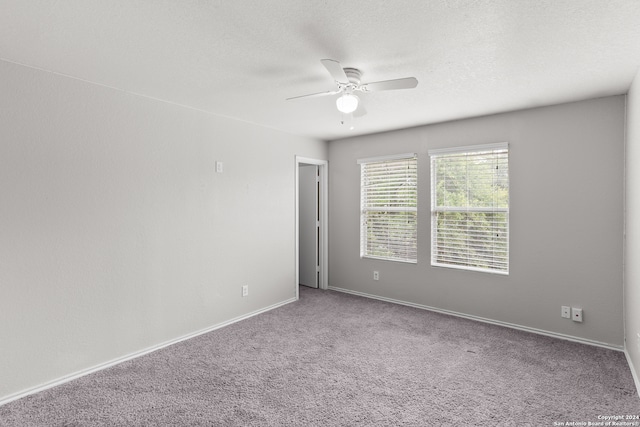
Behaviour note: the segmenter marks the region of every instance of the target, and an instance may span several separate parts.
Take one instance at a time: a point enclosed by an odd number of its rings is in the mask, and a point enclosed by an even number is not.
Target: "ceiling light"
[[[339,97],[336,102],[337,109],[343,113],[347,114],[353,112],[357,109],[359,100],[356,96],[351,94],[346,93]]]

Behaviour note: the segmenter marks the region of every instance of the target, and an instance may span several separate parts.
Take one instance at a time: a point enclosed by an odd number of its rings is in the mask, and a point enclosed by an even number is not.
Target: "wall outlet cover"
[[[576,322],[582,322],[583,320],[583,313],[581,308],[572,308],[572,320]]]

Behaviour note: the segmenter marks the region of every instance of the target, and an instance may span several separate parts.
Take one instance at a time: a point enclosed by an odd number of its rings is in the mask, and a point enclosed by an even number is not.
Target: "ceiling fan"
[[[287,98],[287,100],[291,100],[340,94],[336,101],[336,106],[339,111],[346,114],[352,114],[357,117],[366,114],[361,102],[354,92],[360,92],[364,93],[387,90],[406,89],[415,88],[418,83],[416,77],[411,77],[367,83],[361,83],[361,71],[354,68],[343,68],[339,61],[328,59],[322,59],[321,62],[333,78],[337,86],[336,90],[317,93]]]

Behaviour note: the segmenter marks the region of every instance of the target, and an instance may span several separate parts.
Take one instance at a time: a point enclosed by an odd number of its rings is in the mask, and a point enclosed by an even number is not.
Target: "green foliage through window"
[[[401,155],[390,159],[360,160],[361,168],[361,256],[366,257],[417,263],[417,160],[414,154],[405,156]]]
[[[509,186],[508,147],[506,143],[449,150],[433,150],[429,153],[431,157],[432,217],[432,265],[505,273],[509,272]]]

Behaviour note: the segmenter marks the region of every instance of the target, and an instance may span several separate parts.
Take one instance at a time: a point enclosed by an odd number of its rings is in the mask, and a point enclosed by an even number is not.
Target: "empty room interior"
[[[349,1],[33,1],[0,1],[0,425],[588,425],[640,425],[640,2],[635,0]]]

